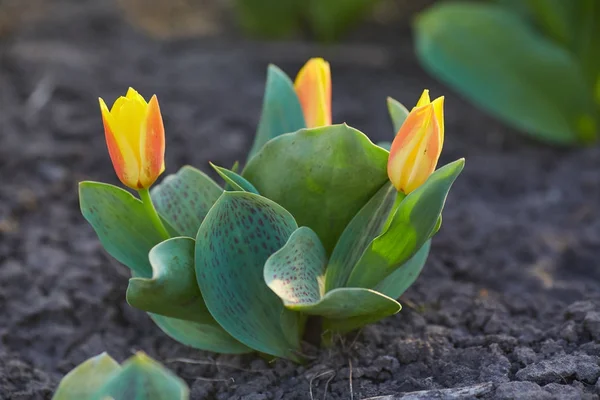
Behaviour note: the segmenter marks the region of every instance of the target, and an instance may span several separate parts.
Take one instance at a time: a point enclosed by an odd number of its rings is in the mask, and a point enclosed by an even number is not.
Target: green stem
[[[149,191],[146,187],[145,189],[139,189],[138,192],[141,200],[147,213],[156,229],[160,233],[164,240],[170,239],[170,235],[166,229],[155,208],[152,201]]]

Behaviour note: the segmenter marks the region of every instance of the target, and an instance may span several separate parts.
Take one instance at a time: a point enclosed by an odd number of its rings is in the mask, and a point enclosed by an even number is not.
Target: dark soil
[[[82,5],[76,14],[64,14],[22,29],[1,43],[0,98],[0,399],[49,399],[61,377],[78,363],[105,350],[121,362],[136,350],[143,350],[189,381],[193,399],[360,399],[413,392],[411,399],[450,398],[525,399],[598,399],[600,365],[600,148],[565,150],[547,148],[526,139],[481,113],[424,73],[415,61],[406,32],[390,32],[383,45],[351,39],[341,46],[322,48],[307,44],[265,44],[222,38],[157,43],[123,24],[109,7],[95,6],[87,10]],[[267,63],[274,62],[293,75],[310,55],[323,55],[332,62],[334,86],[334,120],[356,126],[378,141],[393,137],[384,102],[387,94],[411,105],[426,86],[436,95],[446,94],[446,140],[443,163],[465,156],[468,164],[454,187],[446,205],[443,227],[433,242],[432,252],[422,276],[401,300],[405,307],[399,314],[336,342],[334,348],[315,351],[316,358],[303,367],[281,360],[269,365],[256,356],[231,357],[196,351],[176,343],[161,332],[144,313],[126,305],[127,270],[104,253],[97,238],[78,211],[77,182],[86,179],[117,183],[105,146],[96,97],[114,99],[131,85],[145,95],[158,94],[167,127],[167,173],[173,173],[186,162],[208,171],[208,160],[227,166],[244,159],[257,125]],[[175,361],[175,357],[202,361],[197,365]],[[438,389],[465,387],[461,393]]]

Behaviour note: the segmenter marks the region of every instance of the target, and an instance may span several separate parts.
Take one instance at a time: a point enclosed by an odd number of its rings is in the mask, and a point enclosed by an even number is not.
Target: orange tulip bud
[[[444,136],[443,103],[445,97],[440,97],[431,102],[429,96],[428,90],[425,90],[417,104],[411,111],[396,136],[391,146],[387,169],[389,178],[398,191],[408,194],[424,183],[435,169],[443,146]]]
[[[130,87],[125,97],[121,96],[114,103],[110,111],[103,100],[99,99],[101,112],[105,131],[105,136],[109,152],[116,174],[123,184],[135,190],[145,189],[151,186],[165,169],[164,161],[165,141],[164,127],[157,98],[153,96],[147,104],[144,98]]]
[[[331,76],[329,63],[320,58],[312,58],[302,67],[297,76],[294,86],[302,108],[306,124],[310,128],[331,125],[332,118],[331,115]]]

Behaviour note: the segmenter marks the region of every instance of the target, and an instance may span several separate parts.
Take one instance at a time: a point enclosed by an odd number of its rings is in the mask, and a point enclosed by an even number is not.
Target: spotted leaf
[[[282,247],[297,226],[293,216],[279,205],[268,199],[252,193],[235,191],[224,193],[217,201],[207,215],[198,232],[196,239],[196,276],[208,309],[218,323],[235,338],[244,344],[258,351],[280,357],[298,360],[296,353],[299,349],[300,335],[301,330],[297,324],[289,322],[300,318],[285,308],[280,300],[265,284],[263,277],[263,268],[268,257]]]

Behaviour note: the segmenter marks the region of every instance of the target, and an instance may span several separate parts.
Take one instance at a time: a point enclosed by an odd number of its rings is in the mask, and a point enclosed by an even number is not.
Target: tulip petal
[[[132,148],[127,140],[118,134],[118,124],[114,117],[109,111],[104,101],[100,97],[99,101],[105,133],[105,137],[110,157],[117,175],[121,182],[130,188],[137,189],[139,174],[139,164]]]
[[[429,90],[427,89],[426,88],[423,92],[416,105],[415,108],[418,108],[428,104],[431,103],[429,95]]]
[[[433,101],[432,103],[434,107],[435,115],[437,121],[439,125],[440,147],[442,147],[444,140],[444,113],[443,109],[444,101],[444,97],[442,96]]]
[[[140,181],[143,187],[148,187],[152,185],[160,174],[164,171],[165,135],[163,122],[157,97],[154,95],[149,102],[146,110],[146,114],[140,130],[141,134],[140,139],[140,157],[141,161],[140,170]]]
[[[430,103],[413,109],[400,129],[391,147],[388,163],[388,176],[396,188],[405,193],[409,193],[422,184],[435,169],[441,151],[440,136],[440,124],[437,120],[434,105]]]
[[[307,126],[308,128],[331,125],[331,76],[329,63],[320,58],[312,58],[302,68],[297,76],[294,86],[302,107]]]

